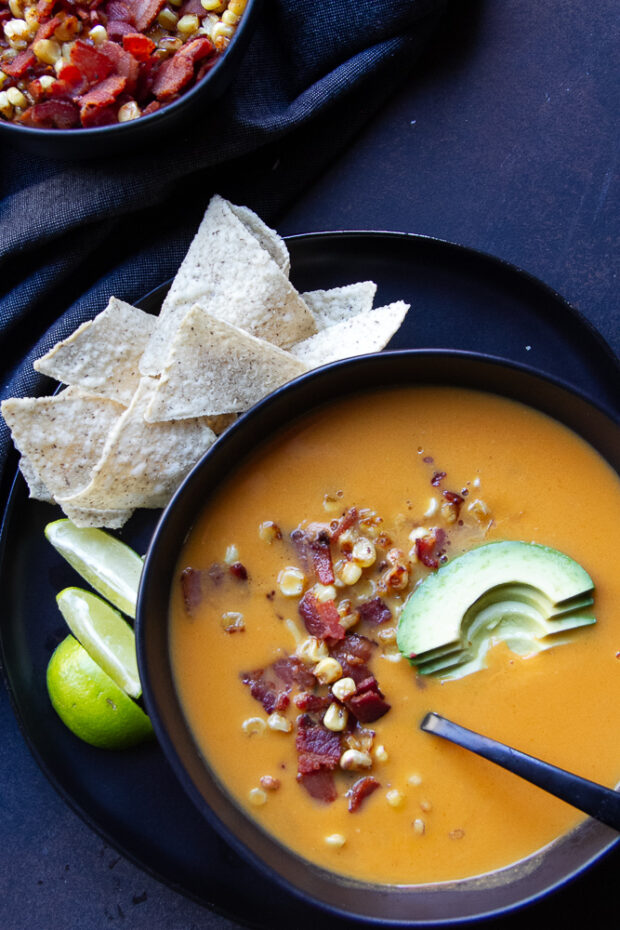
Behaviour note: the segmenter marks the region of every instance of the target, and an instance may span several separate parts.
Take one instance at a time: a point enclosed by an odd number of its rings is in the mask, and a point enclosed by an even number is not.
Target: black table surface
[[[452,4],[442,29],[408,81],[339,159],[277,224],[282,234],[332,229],[386,229],[419,233],[465,244],[502,257],[545,281],[577,307],[617,352],[620,348],[619,311],[616,296],[620,218],[618,207],[618,0],[584,4],[575,0],[472,0]],[[37,767],[18,729],[5,690],[0,688],[1,745],[0,760],[0,926],[9,930],[92,930],[114,926],[143,930],[222,930],[238,926],[155,880],[107,845],[66,806]],[[520,913],[486,923],[495,930],[556,925],[568,920],[603,928],[617,926],[617,909],[612,905],[620,860],[618,850],[566,889]]]

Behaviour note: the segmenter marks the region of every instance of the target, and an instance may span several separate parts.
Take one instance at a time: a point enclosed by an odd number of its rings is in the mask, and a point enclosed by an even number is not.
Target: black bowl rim
[[[124,123],[117,123],[104,126],[89,128],[77,127],[70,129],[36,128],[0,120],[0,132],[15,133],[21,136],[41,140],[47,137],[60,140],[79,139],[92,141],[125,131],[139,123],[140,126],[154,128],[158,121],[163,122],[191,104],[215,81],[220,71],[228,66],[229,53],[233,51],[246,32],[253,27],[255,15],[261,0],[247,0],[246,8],[230,43],[204,78],[176,100],[152,113]]]
[[[491,906],[458,916],[405,918],[353,913],[344,907],[321,899],[291,882],[246,845],[220,817],[191,780],[171,738],[161,722],[146,657],[146,600],[158,548],[179,500],[188,493],[211,458],[222,453],[230,441],[246,428],[246,424],[278,402],[279,398],[339,370],[378,364],[387,358],[411,360],[422,359],[442,359],[487,365],[496,370],[504,369],[546,384],[592,408],[618,428],[620,417],[617,412],[593,399],[564,380],[527,365],[497,356],[454,349],[403,349],[352,357],[313,370],[289,382],[258,402],[235,422],[204,455],[187,476],[160,517],[147,552],[138,597],[136,624],[136,643],[145,704],[152,721],[159,743],[182,786],[207,822],[247,861],[273,882],[303,901],[333,915],[388,927],[457,925],[473,920],[511,913],[561,888],[611,850],[620,840],[612,831],[602,828],[603,836],[585,859],[545,886],[509,903]],[[328,872],[294,853],[261,828],[241,809],[223,785],[218,787],[226,802],[241,811],[241,816],[253,829],[266,834],[271,843],[330,881],[345,886],[395,893],[404,886],[371,885]],[[484,877],[479,876],[464,880],[407,886],[411,892],[424,893],[449,890]],[[587,833],[595,822],[588,820],[572,832],[552,842],[545,850],[571,844],[577,834]],[[304,404],[304,409],[292,417],[291,421],[326,403],[322,400]],[[402,376],[399,381],[373,384],[369,390],[407,383]],[[529,401],[522,402],[536,409],[544,409]],[[364,393],[363,389],[355,388],[347,394]],[[501,390],[489,389],[489,393],[502,394]],[[507,872],[519,863],[498,871]],[[433,384],[432,379],[426,378],[424,384]],[[202,756],[202,763],[207,770],[209,766]],[[191,524],[185,528],[185,537],[191,528]]]

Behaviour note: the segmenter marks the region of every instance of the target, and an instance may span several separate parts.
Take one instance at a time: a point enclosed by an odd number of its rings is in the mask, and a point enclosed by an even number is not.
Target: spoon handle
[[[494,740],[467,729],[431,711],[426,715],[420,725],[421,729],[450,741],[479,755],[524,778],[616,830],[620,831],[620,793],[551,765]]]

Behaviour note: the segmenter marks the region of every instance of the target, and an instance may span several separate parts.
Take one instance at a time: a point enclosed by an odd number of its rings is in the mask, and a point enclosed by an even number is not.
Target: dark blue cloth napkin
[[[31,361],[105,307],[111,294],[132,303],[175,273],[213,191],[254,208],[267,222],[276,223],[279,212],[298,195],[344,146],[411,69],[440,15],[445,0],[264,0],[259,23],[232,87],[204,118],[158,142],[145,152],[82,162],[57,162],[6,148],[0,152],[0,360],[1,397],[46,393],[52,385],[33,370]],[[10,447],[8,432],[0,417],[0,471]]]

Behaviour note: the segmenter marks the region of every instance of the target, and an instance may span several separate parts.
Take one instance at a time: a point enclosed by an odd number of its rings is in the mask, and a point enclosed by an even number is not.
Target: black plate
[[[45,668],[53,648],[67,633],[55,603],[55,594],[64,586],[76,582],[76,576],[43,539],[43,526],[58,515],[57,508],[27,499],[25,484],[18,474],[9,494],[0,537],[0,579],[5,607],[0,639],[6,681],[24,735],[43,771],[73,809],[120,852],[167,883],[238,920],[267,928],[315,928],[319,914],[285,893],[269,894],[263,876],[250,869],[197,815],[155,744],[119,755],[96,750],[76,740],[59,721],[50,706],[45,687]],[[475,350],[523,362],[567,380],[603,404],[613,407],[616,399],[618,369],[611,351],[589,324],[558,295],[528,275],[501,261],[454,245],[422,237],[385,233],[328,233],[290,238],[293,283],[301,290],[325,288],[371,277],[379,284],[377,304],[403,298],[411,303],[412,311],[389,347],[448,347]],[[157,517],[154,513],[137,512],[120,535],[143,552]],[[164,286],[146,297],[141,306],[157,312],[165,290]],[[349,927],[349,921],[332,919],[330,927]]]

